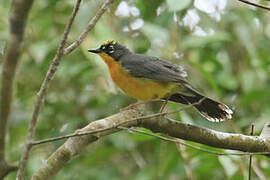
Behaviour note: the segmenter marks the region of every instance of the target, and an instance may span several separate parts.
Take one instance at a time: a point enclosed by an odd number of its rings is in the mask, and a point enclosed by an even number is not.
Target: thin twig
[[[193,145],[186,143],[176,138],[169,138],[155,134],[143,131],[133,128],[129,128],[121,126],[116,127],[123,130],[127,130],[129,132],[133,132],[147,135],[155,137],[161,139],[165,141],[171,142],[178,143],[185,146],[201,151],[217,155],[261,155],[270,154],[270,152],[242,152],[236,153],[238,152],[233,153],[229,153],[221,152],[210,150]]]
[[[247,4],[257,7],[268,10],[270,10],[270,7],[265,5],[260,4],[246,0],[238,0],[240,1]]]
[[[252,159],[252,155],[250,155],[249,160],[249,168],[248,179],[251,180],[251,171]],[[251,131],[250,135],[253,136],[254,132],[254,124],[251,124]]]
[[[97,12],[95,16],[90,21],[85,29],[76,40],[76,41],[71,44],[71,45],[66,48],[65,49],[63,53],[66,55],[70,53],[81,44],[84,39],[85,39],[87,35],[93,28],[97,22],[104,13],[108,8],[109,6],[113,1],[114,0],[107,0]]]
[[[241,152],[270,152],[270,146],[266,138],[258,136],[248,136],[240,134],[226,133],[200,127],[193,125],[170,121],[160,116],[152,119],[146,119],[142,121],[134,121],[127,124],[122,123],[131,118],[141,117],[148,112],[143,104],[134,110],[124,111],[105,118],[90,123],[83,128],[77,131],[82,132],[106,128],[110,127],[114,127],[119,124],[124,124],[125,127],[143,127],[150,130],[154,133],[162,133],[167,135],[173,137],[198,143],[217,148],[237,150]],[[32,177],[33,180],[44,179],[51,179],[75,156],[79,154],[87,146],[102,137],[104,137],[122,130],[118,128],[109,129],[109,130],[92,135],[70,138],[55,151],[50,156],[42,166]]]
[[[102,6],[96,14],[91,20],[86,28],[75,42],[65,49],[64,48],[68,34],[69,34],[70,28],[77,13],[81,0],[78,0],[73,10],[71,17],[67,26],[64,32],[63,37],[57,52],[42,84],[37,96],[37,102],[35,106],[29,131],[30,132],[27,139],[26,147],[26,151],[23,156],[21,162],[22,166],[25,166],[27,160],[29,155],[29,152],[33,144],[32,143],[32,139],[35,131],[37,119],[39,115],[40,109],[50,82],[54,75],[56,71],[62,57],[63,56],[68,54],[81,44],[81,43],[85,38],[87,35],[89,31],[91,31],[100,18],[104,13],[107,9],[109,5],[114,1],[112,0],[107,0]],[[58,140],[63,139],[63,137],[61,138],[57,138]]]
[[[81,1],[82,0],[77,0],[76,4],[73,9],[71,16],[65,28],[62,39],[60,43],[56,54],[51,65],[50,66],[45,78],[37,95],[37,101],[35,105],[30,126],[28,130],[28,133],[26,141],[25,150],[20,161],[19,166],[19,167],[16,179],[21,180],[22,179],[24,175],[24,171],[29,155],[32,146],[30,142],[33,138],[35,132],[37,120],[39,115],[40,110],[50,82],[54,75],[56,71],[61,59],[63,55],[64,46],[65,46],[67,38],[74,20],[77,13],[78,12]]]
[[[32,145],[36,145],[52,142],[61,140],[66,139],[72,137],[82,136],[94,134],[106,131],[114,128],[115,127],[111,127],[107,128],[99,129],[96,130],[81,132],[74,133],[66,135],[50,138],[45,139],[41,140],[36,140],[29,143]]]
[[[133,121],[143,120],[144,119],[148,119],[160,116],[164,116],[170,114],[176,113],[188,108],[192,107],[193,106],[198,104],[199,102],[196,103],[187,105],[187,106],[180,108],[177,110],[169,112],[156,113],[154,114],[144,116],[137,118],[133,118],[117,125],[113,127],[106,128],[94,130],[93,131],[79,132],[66,135],[40,140],[31,141],[30,144],[33,145],[37,145],[41,144],[48,143],[65,139],[72,137],[88,135],[94,134],[102,132],[115,128],[117,128],[117,126],[120,126],[129,123]]]
[[[143,120],[144,119],[148,119],[169,114],[175,113],[194,105],[195,104],[190,104],[183,108],[181,108],[178,110],[170,112],[158,113],[131,119],[126,121],[122,123],[117,124],[114,126],[107,128],[99,129],[91,131],[81,132],[79,132],[67,135],[57,137],[53,138],[43,139],[45,140],[32,141],[31,144],[32,145],[44,144],[45,143],[56,141],[72,137],[88,135],[94,134],[106,131],[112,129],[120,127],[118,126],[122,127],[122,125],[124,125],[133,121]],[[218,155],[256,155],[260,154],[264,155],[266,154],[270,154],[270,152],[257,152],[249,153],[251,152],[243,153],[226,153],[214,151],[212,151],[195,146],[182,142],[181,144],[194,148],[198,150],[209,152]],[[161,138],[161,139],[174,142],[179,143],[179,139],[175,140],[160,136],[155,135],[155,137]]]

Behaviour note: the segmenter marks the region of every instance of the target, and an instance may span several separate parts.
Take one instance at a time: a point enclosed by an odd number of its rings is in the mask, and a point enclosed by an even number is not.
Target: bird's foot
[[[160,108],[159,113],[162,113],[163,112],[165,108],[168,103],[168,97],[163,103]]]

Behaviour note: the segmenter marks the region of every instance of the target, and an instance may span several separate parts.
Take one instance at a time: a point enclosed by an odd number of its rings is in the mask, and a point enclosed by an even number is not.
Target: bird
[[[233,112],[227,105],[207,97],[193,88],[187,80],[187,74],[183,67],[172,63],[167,60],[161,58],[134,53],[125,46],[114,40],[106,40],[96,49],[89,49],[88,52],[94,53],[99,55],[107,65],[112,79],[114,82],[125,94],[134,98],[145,102],[158,99],[180,103],[186,105],[190,105],[197,109],[200,114],[208,120],[214,122],[219,122],[231,119]]]

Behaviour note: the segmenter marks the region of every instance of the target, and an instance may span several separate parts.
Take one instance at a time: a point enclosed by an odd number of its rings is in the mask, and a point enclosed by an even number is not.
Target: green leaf
[[[226,33],[218,32],[212,35],[203,36],[199,36],[193,35],[194,36],[189,36],[182,41],[181,44],[184,48],[193,48],[202,47],[206,45],[211,43],[220,42],[229,41],[231,39],[229,35]]]
[[[186,8],[190,5],[191,1],[192,0],[179,0],[181,1],[177,0],[166,0],[169,10],[169,11],[173,12],[180,11]]]
[[[200,64],[200,63],[196,61],[193,61],[191,62],[193,66],[194,66],[201,72],[203,77],[216,93],[217,94],[220,96],[221,94],[220,90],[216,81],[214,77],[210,72],[206,71],[202,64]]]
[[[263,102],[268,103],[270,99],[270,91],[266,89],[258,89],[250,91],[249,91],[243,94],[240,99],[241,104],[246,105],[253,104],[251,103],[257,102],[261,102],[259,103]]]

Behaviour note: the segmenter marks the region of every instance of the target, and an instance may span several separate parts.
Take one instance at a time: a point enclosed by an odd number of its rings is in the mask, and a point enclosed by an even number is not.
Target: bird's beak
[[[97,49],[89,49],[88,52],[95,53],[96,54],[101,53],[101,49],[99,48]]]

